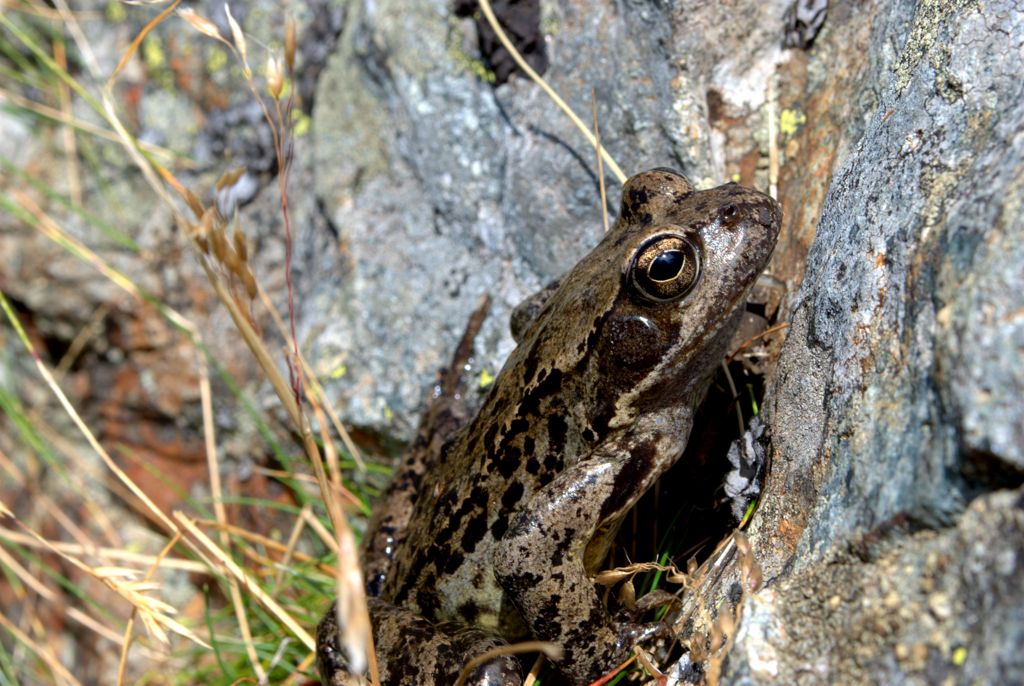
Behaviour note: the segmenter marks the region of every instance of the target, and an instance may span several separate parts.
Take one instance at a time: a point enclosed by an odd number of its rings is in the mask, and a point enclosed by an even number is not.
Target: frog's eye
[[[657,235],[649,239],[637,250],[629,269],[629,280],[633,289],[644,298],[656,302],[666,302],[680,299],[689,293],[695,285],[699,277],[701,268],[699,247],[690,238],[679,234],[667,233]]]

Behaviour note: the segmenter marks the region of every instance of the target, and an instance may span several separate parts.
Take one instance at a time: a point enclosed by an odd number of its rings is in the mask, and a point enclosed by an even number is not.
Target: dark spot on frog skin
[[[451,448],[453,443],[453,439],[447,439],[439,450],[437,461],[438,464],[444,464],[448,459],[451,452]],[[421,475],[417,475],[417,479],[421,478]]]
[[[489,456],[491,456],[495,447],[495,440],[498,430],[498,426],[492,425],[487,431],[484,438],[484,442]]]
[[[530,426],[529,422],[522,418],[516,418],[510,423],[508,428],[504,433],[502,443],[506,444],[513,438],[519,434],[524,433],[529,430]]]
[[[444,567],[443,572],[447,574],[451,574],[461,566],[465,559],[465,557],[460,551],[455,551],[447,560]]]
[[[433,561],[442,567],[446,566],[452,550],[451,542],[455,534],[463,530],[463,523],[467,516],[473,513],[485,511],[489,498],[487,491],[477,485],[470,493],[468,498],[464,499],[457,510],[454,506],[454,499],[448,496],[455,493],[455,489],[450,489],[438,504],[438,509],[447,513],[447,524],[436,532],[434,540],[428,552],[424,555],[425,561]],[[463,546],[460,550],[465,551],[465,540],[463,540]],[[425,562],[421,562],[419,566],[426,566]],[[464,539],[467,534],[463,532]]]
[[[633,447],[630,451],[629,467],[620,471],[614,487],[611,491],[612,495],[605,502],[602,507],[600,520],[618,512],[630,499],[630,494],[635,493],[638,487],[637,481],[649,472],[653,463],[657,458],[657,447],[656,438],[651,438]]]
[[[539,361],[539,357],[535,350],[527,359],[524,364],[523,381],[523,385],[528,385],[533,381]]]
[[[524,588],[530,586],[537,586],[543,581],[544,577],[539,574],[533,573],[523,573],[515,577],[515,583],[518,588]],[[524,550],[523,553],[527,553],[529,551]]]
[[[548,374],[538,378],[538,383],[535,389],[529,396],[537,400],[554,395],[561,389],[562,381],[562,370],[555,368]]]
[[[566,437],[568,429],[567,423],[563,417],[559,415],[551,415],[548,419],[547,424],[549,447],[548,453],[561,453],[565,445]]]
[[[509,517],[500,517],[495,520],[490,529],[491,533],[495,540],[499,540],[502,539],[507,531],[509,524]]]
[[[560,369],[555,368],[550,370],[543,369],[536,376],[537,385],[533,389],[526,392],[518,405],[518,416],[526,423],[526,417],[537,417],[541,412],[541,401],[558,393],[562,385],[562,373]]]
[[[458,613],[467,624],[474,624],[476,621],[480,613],[479,607],[471,602],[466,602],[459,606],[457,610]]]
[[[524,485],[518,482],[514,482],[509,484],[501,499],[502,506],[507,510],[512,510],[518,504],[524,493]]]
[[[587,337],[586,342],[586,350],[593,351],[596,347],[603,330],[603,325],[606,319],[609,315],[609,312],[605,312],[594,319],[590,332]]]
[[[430,582],[425,584],[418,589],[416,595],[416,603],[420,611],[426,616],[433,616],[436,612],[439,605],[439,599],[436,590],[436,575],[428,575],[426,580]]]
[[[484,455],[481,454],[481,436],[474,436],[471,440],[467,449],[469,454],[478,456],[477,461],[481,464],[483,464]]]
[[[645,188],[629,188],[627,205],[630,210],[642,204],[647,204],[649,196]]]
[[[556,634],[561,626],[560,618],[560,612],[549,610],[541,613],[537,620],[537,626],[540,631],[554,632]]]
[[[564,465],[564,462],[561,457],[561,452],[551,452],[545,457],[543,465],[545,469],[550,473],[556,473],[561,471]]]
[[[596,434],[598,442],[607,434],[609,423],[615,412],[614,399],[609,397],[598,399],[595,403],[588,418],[592,432]]]
[[[478,484],[474,486],[462,503],[458,511],[452,514],[451,518],[451,523],[457,527],[461,526],[465,517],[471,513],[478,511],[486,510],[490,497],[489,491]]]
[[[511,479],[519,468],[520,464],[521,450],[517,447],[511,445],[495,454],[489,465],[491,472],[495,469],[506,479]]]
[[[650,225],[653,221],[653,217],[647,206],[650,198],[647,188],[634,186],[626,189],[624,193],[620,214],[624,220],[642,227]]]
[[[535,476],[539,474],[541,466],[540,462],[536,456],[531,456],[527,461],[525,465],[526,471],[531,475]]]
[[[435,545],[440,546],[447,546],[453,535],[454,530],[450,525],[437,532],[435,539]]]
[[[556,568],[562,565],[565,561],[566,545],[560,545],[555,548],[550,559],[550,564],[552,568]],[[564,575],[559,575],[557,576],[564,578]],[[552,578],[556,577],[553,573]],[[563,538],[563,542],[566,542]]]
[[[477,544],[481,541],[487,532],[486,512],[482,505],[481,509],[465,523],[460,550],[466,553],[473,553],[476,549]]]

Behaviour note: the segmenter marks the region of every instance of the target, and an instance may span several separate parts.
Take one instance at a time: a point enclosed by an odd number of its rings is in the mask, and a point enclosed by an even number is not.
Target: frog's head
[[[634,386],[619,403],[620,413],[632,406],[634,411],[647,412],[675,401],[681,392],[701,392],[703,382],[716,368],[735,329],[746,294],[766,265],[777,240],[782,213],[777,201],[760,192],[732,183],[697,192],[686,178],[669,169],[658,169],[633,176],[624,186],[621,213],[610,241],[621,250],[619,294],[603,323],[606,333],[594,347],[603,367],[635,369]]]
[[[528,393],[542,366],[558,368],[563,398],[573,398],[566,408],[584,433],[597,439],[606,432],[664,408],[693,404],[720,358],[735,326],[745,295],[767,263],[776,242],[781,219],[780,205],[767,195],[732,183],[700,192],[685,177],[671,170],[660,168],[631,177],[624,186],[619,220],[605,238],[549,291],[525,323],[520,322],[520,347],[527,374],[523,379]]]

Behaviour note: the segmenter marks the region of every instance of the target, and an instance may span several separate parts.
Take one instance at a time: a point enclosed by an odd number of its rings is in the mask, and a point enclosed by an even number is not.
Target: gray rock
[[[1021,215],[1024,113],[1021,11],[1011,2],[971,3],[874,3],[868,75],[848,98],[863,105],[868,125],[833,178],[793,310],[792,325],[765,403],[774,461],[765,499],[749,534],[766,586],[745,601],[736,646],[726,664],[725,681],[732,683],[973,683],[1014,683],[1024,680],[1024,663],[1017,648],[1024,626],[1019,585],[1012,583],[1024,547],[1019,492],[981,493],[1021,485],[1024,436],[1024,371],[1019,363],[1024,345],[1024,226]],[[882,551],[860,559],[849,548],[883,536]]]
[[[1024,662],[1019,650],[1024,633],[1019,610],[1024,604],[1024,587],[1019,582],[1024,566],[1024,515],[1020,493],[1002,492],[975,500],[954,528],[913,532],[899,526],[877,535],[879,540],[835,552],[820,563],[781,578],[748,600],[723,682],[742,684],[801,684],[868,683],[934,684],[949,683],[996,684],[1020,683]]]

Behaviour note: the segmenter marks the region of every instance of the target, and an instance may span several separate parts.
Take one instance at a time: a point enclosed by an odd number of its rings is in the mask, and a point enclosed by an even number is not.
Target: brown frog
[[[603,562],[620,522],[637,500],[684,451],[697,408],[742,313],[744,298],[774,249],[781,218],[779,204],[768,196],[732,183],[698,192],[684,176],[666,168],[630,177],[623,190],[620,217],[605,238],[569,272],[520,306],[512,317],[516,346],[475,418],[453,431],[460,418],[443,409],[433,424],[449,428],[422,432],[410,459],[402,464],[367,539],[365,554],[378,659],[384,684],[453,684],[466,661],[494,645],[530,637],[556,644],[562,651],[556,666],[571,683],[589,683],[614,667],[654,627],[617,620],[607,610],[590,579]],[[318,657],[324,684],[342,684],[347,675],[337,643],[336,614],[332,607],[318,627]],[[470,684],[520,683],[518,661],[506,655],[475,670]]]

